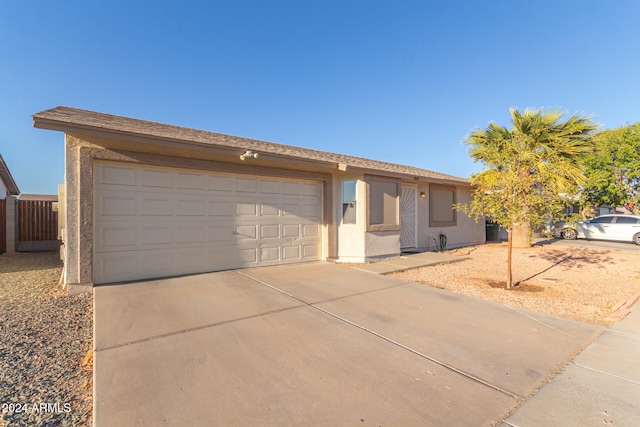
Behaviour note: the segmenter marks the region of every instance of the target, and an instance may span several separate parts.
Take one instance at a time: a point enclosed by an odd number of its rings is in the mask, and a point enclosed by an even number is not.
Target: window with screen
[[[395,231],[399,230],[399,183],[395,181],[372,179],[367,179],[368,187],[368,231]]]
[[[434,227],[455,226],[457,222],[456,212],[453,207],[456,203],[456,188],[453,186],[430,184],[429,215],[429,226]]]
[[[356,211],[357,213],[356,204],[357,203],[356,196],[356,180],[350,180],[348,181],[343,181],[342,196],[343,218],[343,224],[356,224],[357,216]]]

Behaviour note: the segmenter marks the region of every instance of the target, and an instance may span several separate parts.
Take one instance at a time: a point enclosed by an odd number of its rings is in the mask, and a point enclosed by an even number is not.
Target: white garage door
[[[184,169],[133,166],[124,164],[95,163],[94,175],[94,283],[104,283],[248,267],[317,260],[321,258],[322,188],[320,182],[207,172]]]

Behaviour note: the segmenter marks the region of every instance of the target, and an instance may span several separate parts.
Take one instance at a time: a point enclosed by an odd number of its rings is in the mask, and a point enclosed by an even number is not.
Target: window
[[[453,209],[453,205],[456,204],[456,188],[453,186],[430,184],[429,217],[429,227],[436,227],[455,226],[457,223],[456,211]]]
[[[356,211],[357,213],[356,204],[356,180],[350,180],[348,181],[343,181],[342,196],[343,218],[343,224],[355,224],[357,218]]]
[[[634,224],[638,223],[638,220],[636,218],[632,217],[627,217],[619,216],[618,218],[617,216],[616,223],[619,224]]]
[[[611,217],[600,217],[589,220],[589,223],[612,223],[614,218],[614,217],[609,216]]]
[[[368,231],[396,231],[400,230],[399,217],[399,183],[396,181],[373,179],[368,179]]]

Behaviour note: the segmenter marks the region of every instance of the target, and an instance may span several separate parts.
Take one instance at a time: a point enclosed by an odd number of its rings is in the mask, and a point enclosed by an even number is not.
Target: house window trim
[[[453,207],[457,202],[457,187],[453,185],[430,184],[429,189],[429,227],[435,228],[440,227],[446,227],[457,226],[457,213]],[[434,217],[433,212],[434,207],[433,198],[433,194],[434,190],[438,190],[453,191],[453,200],[452,209],[453,221],[436,221],[432,218]]]
[[[365,176],[367,201],[366,206],[366,218],[367,232],[400,232],[401,228],[400,219],[400,191],[401,180],[381,176],[370,175]],[[371,224],[371,181],[377,181],[390,182],[396,184],[397,188],[396,205],[396,212],[397,224]]]

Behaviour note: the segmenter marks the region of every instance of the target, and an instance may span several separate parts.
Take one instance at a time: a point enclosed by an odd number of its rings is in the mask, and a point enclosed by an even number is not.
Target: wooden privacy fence
[[[6,251],[6,199],[0,199],[0,254],[5,253]]]
[[[58,213],[53,211],[53,201],[35,200],[18,200],[17,205],[17,221],[18,229],[17,242],[53,241],[58,239]]]

